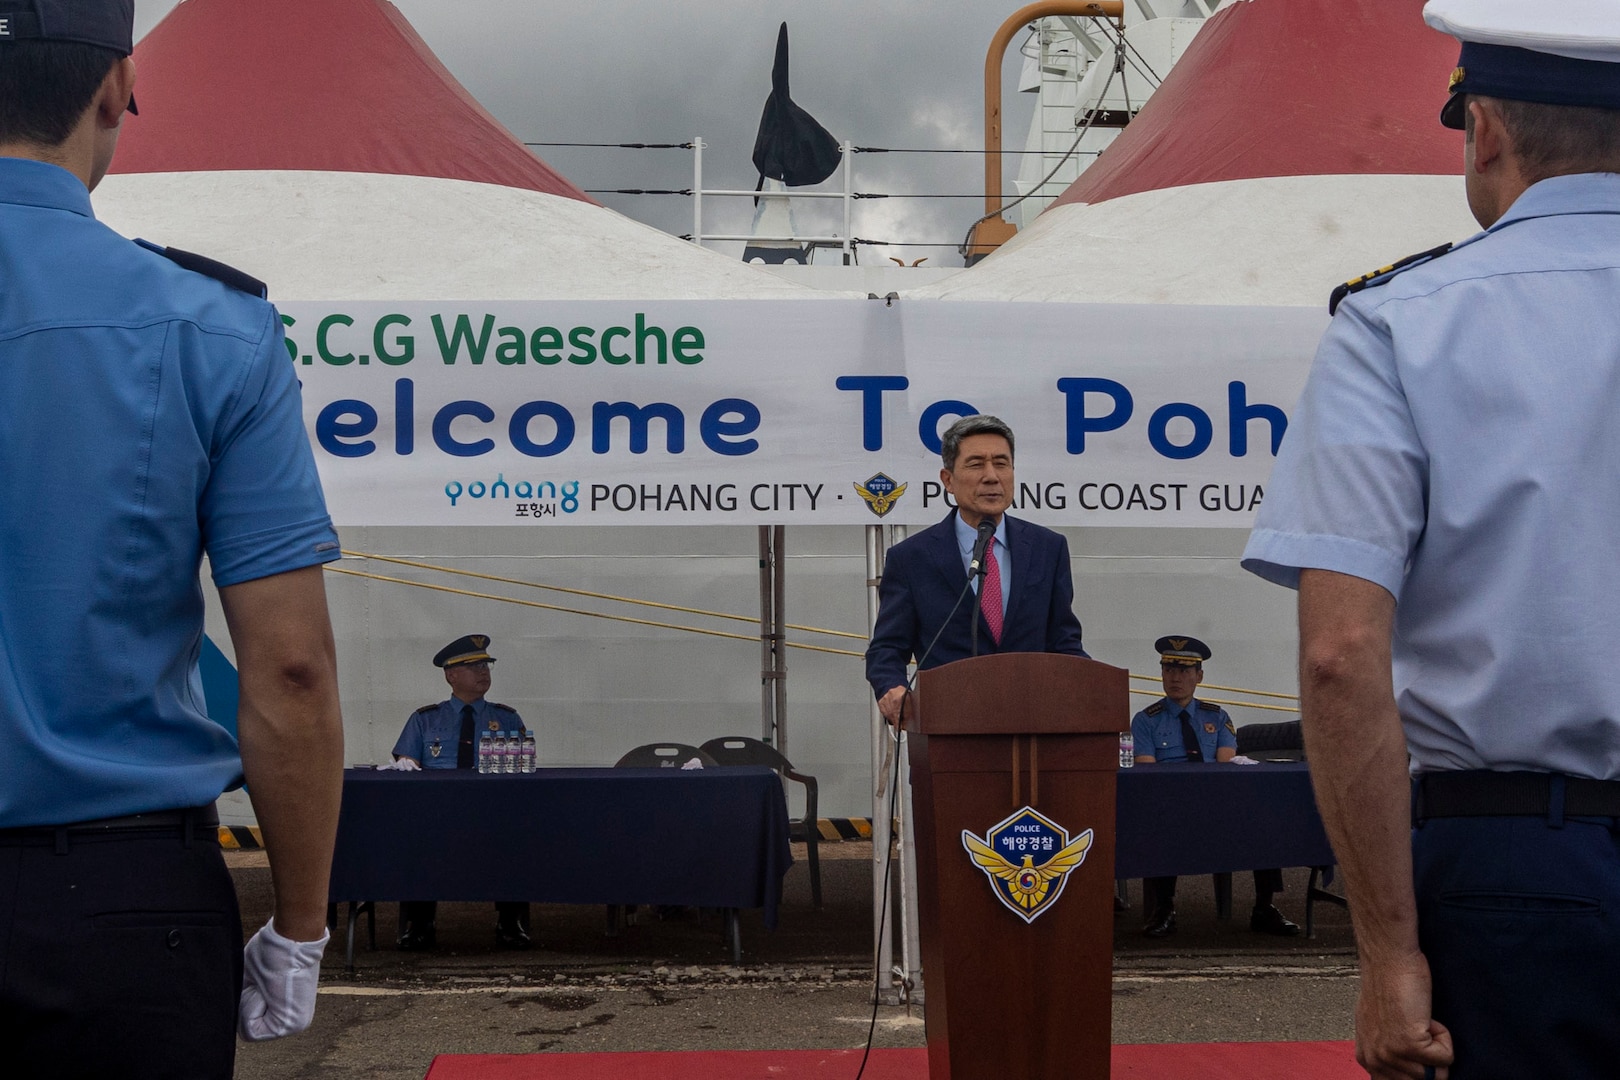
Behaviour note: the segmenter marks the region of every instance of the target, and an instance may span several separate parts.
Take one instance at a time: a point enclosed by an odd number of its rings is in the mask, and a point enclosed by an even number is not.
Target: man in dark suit
[[[889,550],[880,588],[880,611],[866,657],[866,671],[883,715],[891,723],[899,723],[907,686],[907,665],[915,656],[925,669],[973,656],[973,627],[977,620],[978,653],[1049,652],[1083,656],[1081,625],[1072,611],[1073,587],[1067,540],[1056,532],[1004,515],[1014,493],[1014,436],[1008,425],[993,416],[977,415],[958,420],[943,436],[941,482],[958,506],[943,520]],[[995,523],[995,540],[985,554],[983,582],[974,582],[975,594],[951,614],[968,583],[968,567],[981,521]]]

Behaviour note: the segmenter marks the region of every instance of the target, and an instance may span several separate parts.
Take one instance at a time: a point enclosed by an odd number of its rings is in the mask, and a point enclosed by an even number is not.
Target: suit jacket
[[[1007,652],[1049,652],[1083,656],[1081,625],[1072,610],[1073,588],[1068,543],[1062,535],[1037,525],[1006,516],[1006,541],[1011,553],[1011,589],[1003,619],[1003,636],[999,645],[992,640],[975,597],[970,595],[945,623],[968,580],[955,531],[955,510],[941,522],[895,545],[888,553],[880,586],[880,610],[866,657],[867,677],[877,697],[907,682],[906,667],[914,655],[920,659],[937,632],[940,636],[920,667],[930,668],[972,656],[972,620],[978,620],[979,655]]]

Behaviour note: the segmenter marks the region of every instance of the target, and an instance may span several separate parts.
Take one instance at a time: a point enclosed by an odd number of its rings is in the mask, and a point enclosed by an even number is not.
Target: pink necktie
[[[993,540],[985,554],[985,566],[986,572],[981,584],[980,595],[980,605],[993,640],[999,645],[1002,636],[1003,622],[1002,594],[999,564],[994,551]]]

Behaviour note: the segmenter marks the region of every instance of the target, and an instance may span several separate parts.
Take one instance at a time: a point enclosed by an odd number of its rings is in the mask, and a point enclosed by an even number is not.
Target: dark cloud
[[[456,78],[521,140],[539,142],[681,142],[703,136],[705,187],[752,188],[757,178],[749,159],[770,79],[777,25],[786,20],[792,41],[792,97],[838,137],[863,147],[982,149],[982,73],[986,48],[1000,21],[1017,8],[964,0],[788,0],[770,5],[736,0],[681,0],[664,6],[619,0],[533,3],[523,0],[400,0],[396,4]],[[693,155],[686,151],[540,147],[538,154],[583,188],[690,188]],[[861,238],[914,243],[957,243],[983,206],[973,199],[890,199],[857,202],[853,233]],[[855,189],[893,194],[983,194],[980,155],[858,154]],[[692,230],[691,198],[600,194],[601,203],[676,235]],[[1029,98],[1013,93],[1019,66],[1016,41],[1004,68],[1006,146],[1021,147],[1030,111]],[[752,216],[751,200],[710,198],[704,204],[705,231],[745,232]],[[802,230],[842,231],[839,203],[801,199],[794,210]],[[867,258],[928,256],[930,265],[960,265],[953,247],[867,252]],[[144,33],[175,5],[171,0],[138,3],[137,34]],[[1007,191],[1018,160],[1008,157]],[[838,173],[824,187],[842,185]]]

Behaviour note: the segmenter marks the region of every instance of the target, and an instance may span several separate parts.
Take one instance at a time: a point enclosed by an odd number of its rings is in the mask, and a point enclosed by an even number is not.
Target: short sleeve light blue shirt
[[[1497,224],[1447,254],[1346,299],[1321,342],[1303,397],[1294,413],[1243,560],[1246,569],[1294,588],[1301,568],[1328,569],[1377,583],[1397,598],[1393,678],[1415,771],[1480,769],[1556,771],[1582,777],[1620,778],[1620,683],[1611,649],[1620,594],[1616,541],[1620,523],[1620,174],[1584,174],[1547,179],[1529,188]]]
[[[1006,518],[1004,514],[997,524],[993,545],[1001,587],[1002,611],[1006,611],[1011,593],[1012,565],[1010,550],[1006,542]],[[956,538],[961,552],[964,570],[970,567],[974,548],[977,542],[977,529],[967,526],[959,514],[953,517]],[[978,593],[980,578],[974,577],[971,581],[974,594]]]
[[[1187,761],[1187,755],[1180,717],[1183,708],[1166,697],[1137,713],[1131,723],[1135,754],[1142,756],[1153,756],[1156,763],[1174,763]],[[1223,747],[1236,748],[1235,728],[1225,710],[1193,698],[1186,707],[1204,762],[1216,762],[1216,751]]]
[[[203,629],[200,559],[207,553],[215,583],[223,587],[329,561],[340,556],[302,421],[299,393],[274,307],[123,239],[95,220],[84,184],[66,170],[31,160],[0,158],[0,481],[0,742],[7,750],[0,778],[0,827],[54,824],[209,803],[242,779],[236,740],[207,717],[198,666]]]
[[[392,751],[394,757],[411,757],[425,769],[453,769],[457,767],[463,702],[453,697],[435,706],[427,706],[418,710],[409,717]],[[524,734],[527,730],[519,714],[510,707],[482,698],[473,703],[475,752],[477,742],[486,733],[493,735],[499,732]]]

